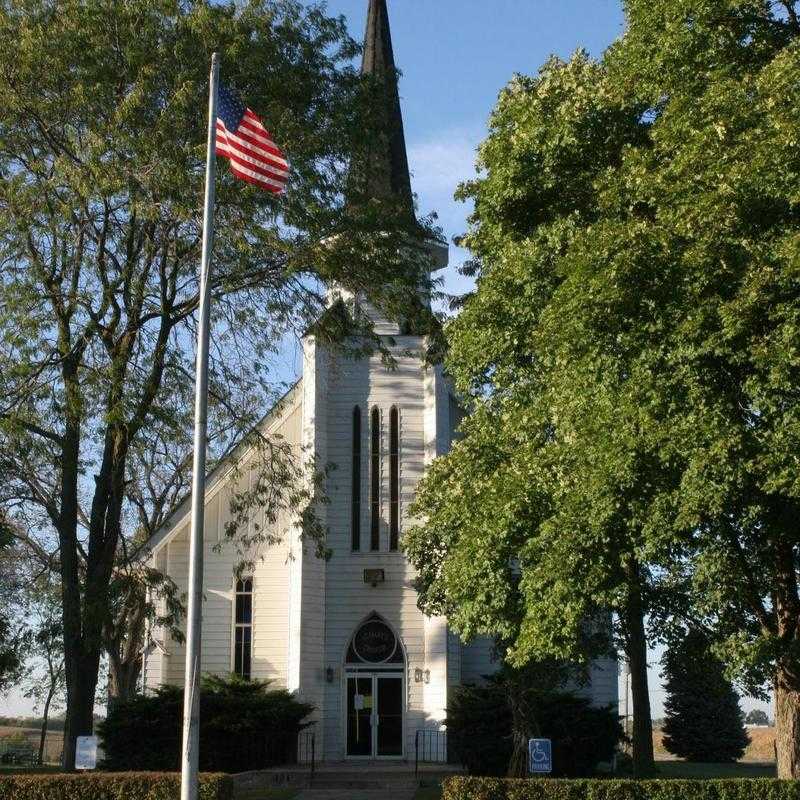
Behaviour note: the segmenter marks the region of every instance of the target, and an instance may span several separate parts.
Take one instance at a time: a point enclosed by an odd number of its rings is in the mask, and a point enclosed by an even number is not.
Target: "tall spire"
[[[394,58],[386,0],[370,0],[368,11],[361,75],[373,77],[384,90],[384,106],[379,118],[380,129],[368,138],[365,162],[358,166],[356,172],[364,171],[359,177],[362,184],[361,189],[368,198],[388,199],[394,197],[406,205],[413,215],[413,202],[398,85],[398,77]]]

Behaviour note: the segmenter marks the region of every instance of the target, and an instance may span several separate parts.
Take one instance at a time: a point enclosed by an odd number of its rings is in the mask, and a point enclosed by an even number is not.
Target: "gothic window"
[[[400,494],[399,489],[399,410],[394,406],[390,412],[390,462],[389,466],[390,488],[390,550],[394,551],[398,549],[400,518],[399,498]]]
[[[351,546],[353,551],[360,551],[361,483],[361,410],[357,405],[353,411],[352,438],[352,472],[351,479],[352,483],[351,492]]]
[[[253,604],[253,582],[252,578],[237,579],[235,595],[235,625],[234,648],[234,672],[248,681],[251,677]]]
[[[371,521],[370,532],[371,550],[376,551],[380,549],[380,414],[378,409],[374,408],[371,415],[371,450],[370,454],[371,460],[370,491]]]

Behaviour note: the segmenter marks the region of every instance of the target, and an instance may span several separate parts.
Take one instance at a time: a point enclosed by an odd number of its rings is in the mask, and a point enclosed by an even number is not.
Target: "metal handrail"
[[[301,730],[298,735],[297,759],[299,764],[304,764],[306,763],[310,765],[310,770],[309,785],[313,780],[315,775],[316,759],[315,732],[312,730]]]
[[[447,731],[432,729],[418,729],[415,733],[415,777],[419,776],[419,763],[446,763],[448,754],[447,747]]]

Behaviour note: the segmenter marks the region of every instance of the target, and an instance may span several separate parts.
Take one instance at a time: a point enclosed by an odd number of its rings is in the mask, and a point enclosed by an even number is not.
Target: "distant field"
[[[46,740],[44,759],[45,763],[57,763],[61,753],[63,745],[63,731],[48,732]],[[29,740],[34,748],[38,751],[40,732],[38,729],[16,727],[14,726],[0,726],[0,739],[20,733],[24,734]]]
[[[775,728],[748,727],[748,731],[751,741],[740,763],[762,764],[774,762],[775,758],[774,746],[775,740]],[[677,760],[664,748],[662,740],[663,736],[662,731],[656,729],[653,733],[653,739],[655,758],[660,761],[668,761]]]

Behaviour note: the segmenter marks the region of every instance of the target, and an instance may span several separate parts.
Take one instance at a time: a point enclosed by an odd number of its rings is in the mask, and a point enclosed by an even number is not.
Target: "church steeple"
[[[390,199],[395,198],[413,214],[413,202],[398,84],[398,77],[394,58],[386,0],[369,0],[369,4],[362,62],[362,75],[374,77],[382,94],[383,107],[379,114],[377,129],[369,138],[362,163],[355,165],[356,177],[360,184],[360,189],[367,198]]]

